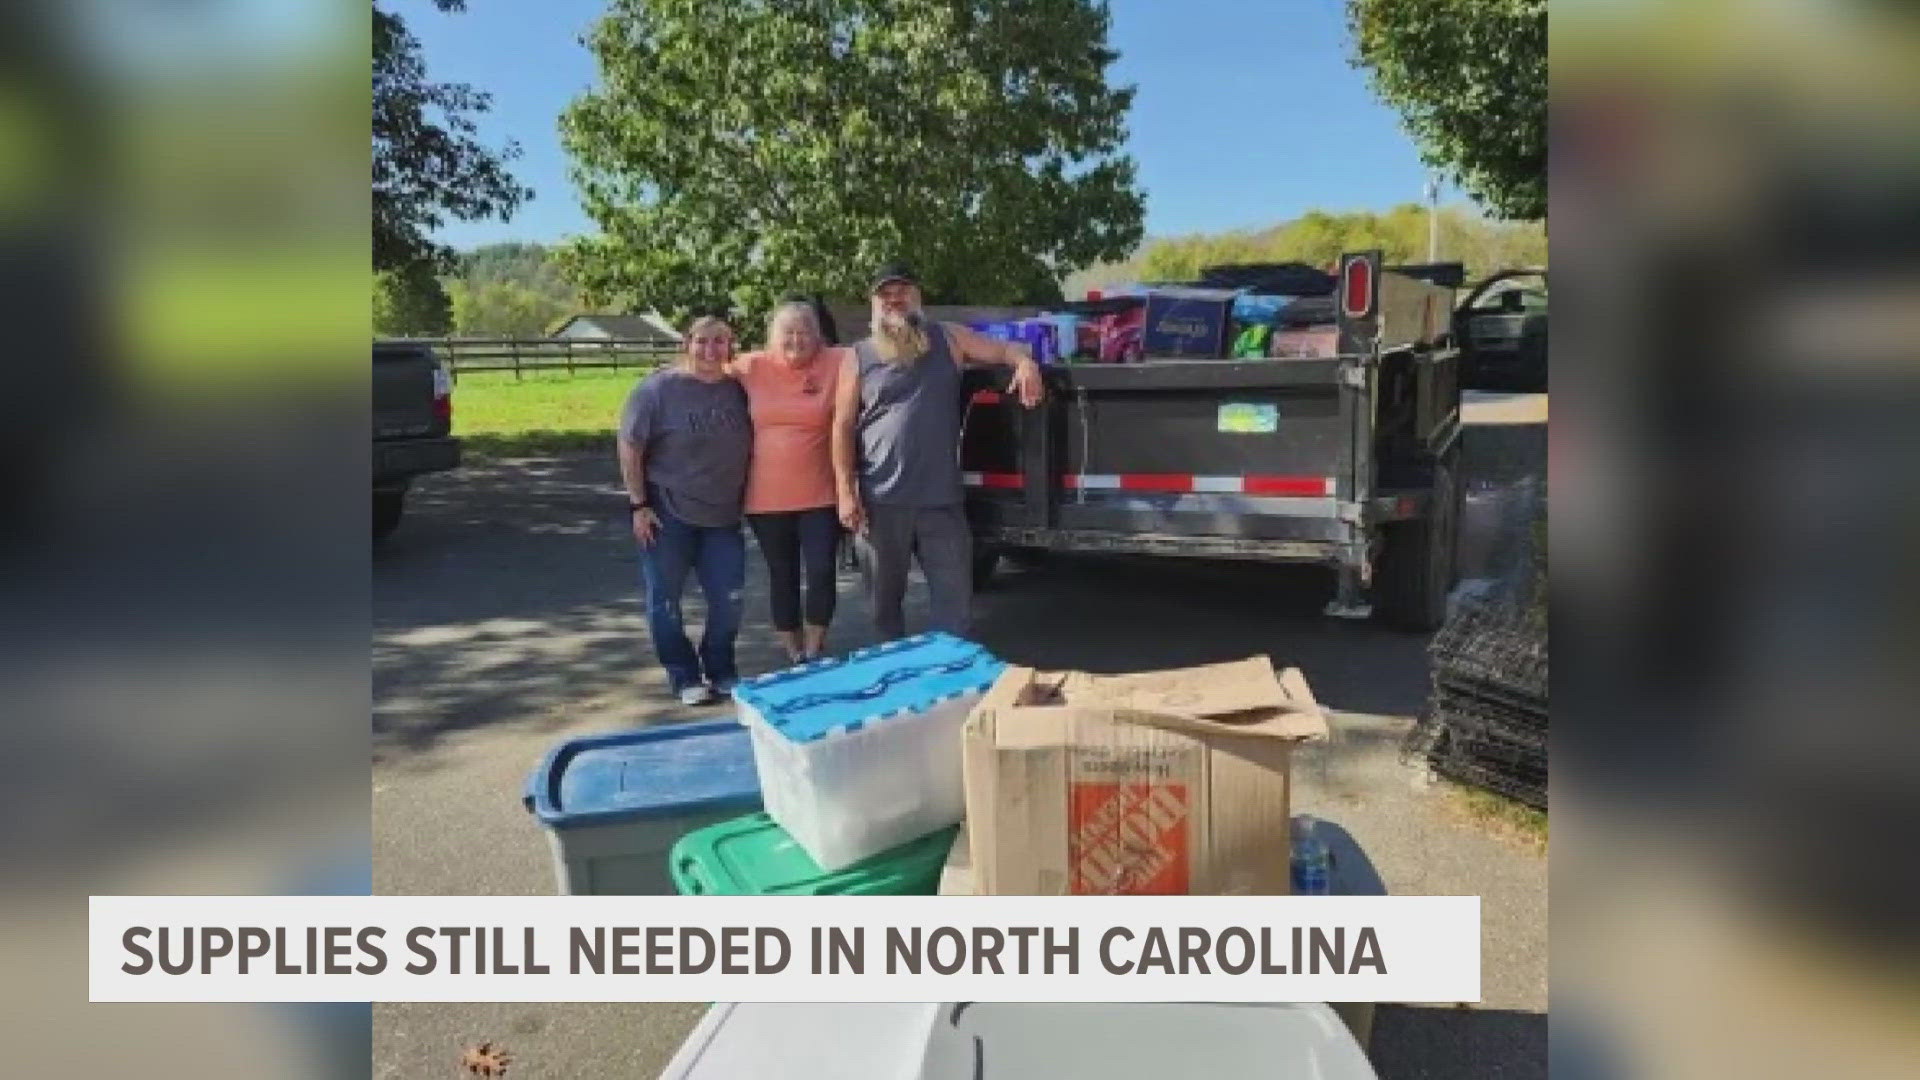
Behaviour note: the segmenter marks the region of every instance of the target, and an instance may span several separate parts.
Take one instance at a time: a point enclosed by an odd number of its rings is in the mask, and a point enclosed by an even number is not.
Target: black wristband
[[[643,502],[635,502],[630,500],[629,506],[630,513],[636,513],[645,509],[649,509],[648,503]]]

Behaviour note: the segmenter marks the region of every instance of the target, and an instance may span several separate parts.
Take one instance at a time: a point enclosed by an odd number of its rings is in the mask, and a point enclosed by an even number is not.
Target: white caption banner
[[[100,896],[90,899],[90,999],[97,1002],[618,1001],[859,1002],[977,1001],[1472,1002],[1480,999],[1480,902],[1478,897],[264,897]]]

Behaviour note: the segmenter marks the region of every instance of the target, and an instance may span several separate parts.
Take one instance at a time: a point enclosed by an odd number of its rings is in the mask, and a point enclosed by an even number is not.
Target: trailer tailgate
[[[982,383],[969,397],[968,435],[962,456],[977,524],[988,529],[1034,529],[1310,545],[1338,545],[1352,540],[1340,504],[1352,500],[1365,463],[1356,460],[1355,393],[1345,380],[1346,362],[1339,359],[1150,362],[1136,365],[1080,366],[1050,372],[1051,407],[1029,414]]]

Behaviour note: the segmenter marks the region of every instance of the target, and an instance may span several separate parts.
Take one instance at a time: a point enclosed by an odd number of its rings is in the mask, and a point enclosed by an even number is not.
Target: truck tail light
[[[1349,319],[1365,318],[1372,313],[1374,294],[1374,277],[1372,261],[1364,257],[1355,257],[1347,260],[1341,273],[1341,306],[1343,316]]]
[[[451,374],[444,364],[435,365],[433,376],[433,414],[436,421],[450,425],[452,418],[452,395],[453,383]]]

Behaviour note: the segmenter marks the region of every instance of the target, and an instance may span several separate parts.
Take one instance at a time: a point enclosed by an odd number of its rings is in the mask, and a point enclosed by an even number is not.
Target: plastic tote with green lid
[[[669,857],[669,873],[678,892],[686,895],[935,895],[941,871],[960,826],[949,826],[836,871],[824,871],[792,837],[765,813],[754,813],[690,832],[674,845]]]

